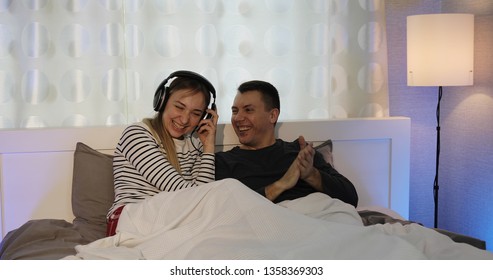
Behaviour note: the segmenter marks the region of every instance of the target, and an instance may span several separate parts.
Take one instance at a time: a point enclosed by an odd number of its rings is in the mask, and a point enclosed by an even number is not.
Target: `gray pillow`
[[[313,148],[317,151],[321,153],[325,161],[331,165],[333,167],[334,167],[333,152],[333,144],[331,139],[329,139],[327,140],[321,144]]]
[[[82,222],[106,227],[106,215],[113,202],[114,198],[113,167],[113,156],[99,152],[84,144],[78,141],[74,155],[73,179],[72,184],[72,210],[75,217],[74,224]]]

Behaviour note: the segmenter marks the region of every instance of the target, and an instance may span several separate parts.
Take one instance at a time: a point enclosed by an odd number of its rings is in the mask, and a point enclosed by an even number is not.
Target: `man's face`
[[[244,149],[260,149],[274,144],[275,140],[274,129],[279,113],[278,109],[268,110],[263,102],[260,91],[249,91],[242,93],[238,93],[233,101],[231,123]]]

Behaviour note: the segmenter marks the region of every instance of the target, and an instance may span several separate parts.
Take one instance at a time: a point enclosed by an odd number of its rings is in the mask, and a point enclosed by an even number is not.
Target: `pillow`
[[[72,183],[72,210],[75,217],[74,222],[86,222],[106,227],[106,215],[113,202],[114,198],[113,167],[113,156],[99,152],[84,144],[78,141],[74,154],[73,180]]]
[[[333,154],[333,144],[331,139],[329,139],[327,140],[321,144],[313,148],[317,151],[321,153],[325,161],[333,167],[334,167]]]

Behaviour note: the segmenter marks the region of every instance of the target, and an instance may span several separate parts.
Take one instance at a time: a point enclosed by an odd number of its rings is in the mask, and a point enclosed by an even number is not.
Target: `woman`
[[[108,223],[107,236],[114,236],[121,211],[126,204],[140,202],[157,194],[164,191],[170,192],[193,187],[214,181],[215,174],[214,163],[215,138],[218,116],[214,109],[215,95],[214,87],[203,77],[193,72],[187,71],[178,71],[173,73],[161,83],[156,92],[154,100],[154,108],[157,112],[155,116],[129,126],[124,130],[116,148],[113,162],[114,176],[115,199],[107,214]],[[208,108],[212,94],[213,99],[212,106]],[[199,139],[191,136],[196,131]],[[207,113],[208,117],[204,118]]]

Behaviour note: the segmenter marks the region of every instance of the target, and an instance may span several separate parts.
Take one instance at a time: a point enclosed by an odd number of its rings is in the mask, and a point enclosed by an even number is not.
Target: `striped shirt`
[[[215,177],[215,156],[211,153],[202,153],[202,144],[198,139],[191,137],[186,137],[182,140],[174,139],[177,155],[181,170],[181,174],[175,169],[167,159],[164,149],[160,148],[158,142],[152,135],[149,128],[141,122],[129,126],[124,130],[115,150],[113,162],[115,199],[107,214],[107,218],[111,217],[112,212],[123,205],[141,201],[163,191],[171,192],[192,187],[214,181]]]

